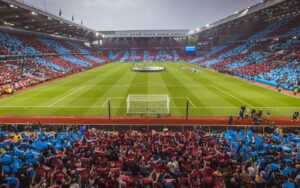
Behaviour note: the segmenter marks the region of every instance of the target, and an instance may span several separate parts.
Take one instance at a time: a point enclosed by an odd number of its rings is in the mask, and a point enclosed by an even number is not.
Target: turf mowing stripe
[[[137,72],[135,72],[131,71],[131,65],[129,64],[124,64],[120,63],[119,66],[123,66],[123,77],[116,82],[114,83],[120,86],[122,85],[124,86],[125,85],[128,87],[123,87],[121,90],[119,86],[117,91],[116,92],[115,88],[111,88],[112,90],[108,93],[112,94],[112,93],[120,95],[124,95],[121,97],[115,96],[111,96],[112,102],[113,102],[111,107],[112,109],[112,114],[115,115],[126,115],[126,99],[129,93],[133,92],[128,90],[134,90],[130,88],[134,87],[131,84],[135,82],[136,79],[143,81],[143,79],[141,78],[137,78],[139,77]],[[146,86],[142,86],[142,88],[138,91],[143,91],[143,88]],[[117,108],[114,106],[118,106],[118,108]],[[119,83],[124,83],[122,84]],[[114,104],[119,104],[117,105]]]
[[[102,107],[104,106],[0,106],[0,108],[106,108],[106,106]],[[192,106],[189,108],[202,109],[208,108],[211,109],[238,109],[241,107],[237,107],[219,106],[212,106],[206,107]],[[299,109],[300,107],[263,107],[257,106],[252,108],[270,109]],[[122,107],[120,108],[125,108],[128,106],[112,106],[110,107],[115,108]],[[174,109],[178,108],[182,108],[184,109],[187,107],[182,106],[180,107],[169,107]]]
[[[134,83],[139,82],[148,82],[148,76],[142,73],[136,72],[131,71],[130,67],[126,66],[124,67],[129,69],[125,71],[125,76],[128,75],[127,77],[129,77],[132,79],[128,80],[130,87],[126,88],[128,89],[123,90],[124,96],[124,100],[121,101],[120,106],[126,106],[126,108],[125,109],[120,108],[115,111],[115,114],[118,115],[126,115],[127,112],[126,111],[127,106],[126,105],[126,99],[129,94],[148,94],[148,90],[147,85],[143,86],[137,90],[135,87]]]
[[[300,100],[299,94],[298,96],[296,96],[283,92],[279,92],[276,90],[272,88],[269,88],[267,84],[267,86],[260,85],[256,83],[251,82],[238,77],[236,78],[234,78],[245,83],[246,84],[250,84],[255,87],[260,87],[262,89],[268,90],[274,92],[272,93],[277,93],[277,94],[286,96],[298,99]]]
[[[215,85],[212,86],[217,89],[227,95],[230,96],[236,100],[248,106],[248,107],[252,107],[253,109],[253,106],[246,102],[241,99],[240,99],[237,97],[236,97],[233,95],[225,91],[219,87],[218,87]]]
[[[163,76],[165,74],[169,74],[167,72],[163,72],[159,73],[149,74],[149,83],[157,83],[162,85],[158,87],[156,86],[150,85],[152,86],[148,85],[149,93],[154,94],[164,94],[168,95],[170,99],[170,103],[169,110],[169,114],[173,115],[178,114],[180,114],[180,110],[177,109],[180,109],[176,107],[179,107],[178,102],[177,103],[176,99],[181,99],[181,97],[174,97],[171,95],[171,91],[169,90],[170,86],[169,84],[164,81]]]
[[[168,70],[167,71],[160,74],[159,78],[161,81],[161,82],[165,84],[165,89],[171,99],[170,107],[171,107],[170,113],[171,115],[175,115],[180,114],[180,115],[184,113],[184,110],[181,108],[179,108],[181,104],[182,103],[178,100],[174,100],[177,99],[179,99],[179,97],[176,97],[176,92],[175,94],[174,88],[171,87],[169,83],[168,85],[170,78],[169,79],[170,74]],[[177,80],[172,80],[173,82]],[[182,95],[180,98],[180,100],[182,96],[183,97]],[[175,107],[177,108],[172,108]],[[178,85],[178,82],[177,83]]]
[[[281,93],[279,93],[271,89],[246,81],[226,74],[222,74],[209,69],[205,69],[201,67],[200,68],[200,69],[210,74],[210,77],[222,77],[223,80],[228,80],[227,83],[233,86],[229,88],[235,88],[237,84],[241,89],[239,90],[248,92],[244,92],[252,97],[250,99],[252,104],[255,103],[255,105],[253,106],[261,105],[261,103],[266,103],[265,106],[267,106],[280,103],[284,105],[285,104],[294,105],[299,104],[300,107],[300,100],[294,100],[298,98],[296,97]],[[261,97],[263,99],[260,99],[260,95]],[[256,99],[255,101],[252,99]],[[199,66],[195,66],[198,67],[199,69]]]
[[[114,85],[117,81],[123,78],[124,67],[115,65],[105,74],[105,77],[101,76],[97,76],[90,79],[86,82],[84,83],[88,85],[93,84],[94,86],[87,90],[83,93],[78,96],[67,103],[66,105],[71,105],[72,107],[72,104],[79,105],[84,104],[82,105],[99,106],[103,103],[99,104],[99,103],[103,101],[101,99],[106,93],[110,93],[110,87],[105,88],[107,89],[101,89],[98,93],[98,86],[102,84],[104,84],[108,85],[109,82],[111,84],[109,85]],[[101,111],[99,107],[99,110],[91,110],[87,109],[81,112],[82,115],[105,115],[107,114],[107,110],[103,107]]]
[[[79,90],[78,85],[84,91],[85,88],[91,87],[91,84],[86,84],[89,86],[85,86],[86,83],[90,83],[89,81],[93,79],[97,80],[101,80],[102,77],[108,76],[113,73],[111,71],[103,71],[103,68],[106,70],[112,66],[108,66],[106,67],[100,67],[91,71],[87,72],[89,73],[83,72],[77,75],[72,76],[60,81],[54,85],[48,85],[47,89],[42,88],[39,92],[34,93],[31,97],[32,102],[37,104],[37,106],[42,106],[44,102],[52,103],[53,106],[59,102],[63,102],[64,103],[70,99],[75,98],[77,98],[73,96],[76,95],[77,97],[77,92],[75,91],[69,97],[65,97],[68,93],[72,92],[73,87],[74,88]],[[57,115],[78,114],[82,115],[82,112],[70,111],[65,111],[55,108],[55,111],[51,110],[48,111],[48,115],[52,115],[53,114]],[[24,115],[26,114],[30,115],[35,114],[41,114],[35,109],[24,109]],[[43,102],[36,103],[35,99],[41,99]],[[41,112],[42,114],[46,114],[46,112]],[[52,93],[54,93],[52,95],[48,95]],[[45,97],[49,97],[46,99],[45,101]]]
[[[254,106],[255,105],[250,105],[249,102],[247,102],[244,100],[236,96],[235,95],[239,95],[238,93],[234,92],[235,91],[239,91],[240,89],[240,85],[236,84],[235,85],[233,81],[229,82],[225,79],[224,80],[223,74],[218,73],[210,71],[209,72],[205,69],[202,68],[198,66],[198,67],[195,68],[202,70],[203,71],[202,73],[197,75],[195,73],[194,75],[196,76],[190,76],[195,80],[199,80],[204,81],[207,83],[212,83],[209,85],[207,85],[207,89],[209,89],[215,93],[216,94],[220,96],[223,100],[228,102],[234,106],[238,105],[237,104],[229,99],[225,97],[221,97],[223,96],[218,92],[214,92],[216,91],[210,89],[210,87],[212,87],[219,90],[220,91],[230,97],[236,101],[240,102],[249,106],[250,107]],[[221,88],[220,84],[221,82],[222,86],[227,85],[234,85],[234,87],[230,87],[231,91],[235,93],[236,94],[234,95],[228,92]],[[252,99],[247,99],[258,105],[260,105],[260,103],[255,103],[257,102],[250,100]],[[213,73],[213,77],[212,75]]]
[[[235,80],[226,80],[226,77],[223,77],[220,73],[216,73],[219,75],[214,76],[215,80],[215,84],[212,86],[215,86],[222,90],[223,94],[225,92],[229,93],[227,94],[228,96],[232,95],[234,99],[240,102],[244,105],[248,105],[249,107],[254,106],[266,106],[261,103],[262,102],[257,102],[260,100],[253,100],[253,96],[254,96],[258,93],[254,90],[249,89],[251,88],[244,88],[242,84],[237,84],[233,81],[237,81]],[[235,88],[236,85],[240,87],[239,88]],[[246,90],[247,92],[244,91]]]
[[[187,101],[189,101],[189,103],[193,106],[191,107],[196,107],[193,103],[189,98],[190,97],[186,97]]]
[[[106,101],[105,101],[101,107],[103,107],[107,104],[110,99],[110,97],[108,97]]]
[[[179,69],[174,65],[175,66],[170,66],[168,67],[166,72],[163,73],[169,73],[167,74],[161,74],[163,79],[165,83],[168,83],[167,80],[172,80],[172,82],[181,83],[182,86],[181,87],[179,90],[175,90],[171,88],[169,87],[171,86],[167,86],[172,96],[178,96],[178,93],[182,92],[182,96],[185,96],[191,98],[196,99],[197,103],[201,104],[199,105],[201,106],[206,107],[205,106],[193,92],[193,91],[190,90],[190,88],[186,87],[184,83],[182,81],[182,75],[180,74],[178,74]],[[212,112],[208,109],[204,110],[208,115],[213,115]],[[181,110],[181,115],[185,114],[185,110]],[[177,106],[181,106],[179,105],[177,104]],[[199,114],[199,112],[196,113]],[[206,108],[202,108],[204,109]]]
[[[66,95],[58,100],[53,102],[47,106],[51,106],[50,107],[55,105],[56,104],[57,104],[62,101],[71,96],[78,92],[84,88],[86,87],[80,87],[76,89],[72,92],[67,95]]]
[[[100,69],[100,67],[97,68],[89,70],[76,74],[67,77],[62,79],[52,81],[52,82],[44,85],[35,87],[31,89],[25,91],[0,100],[1,101],[1,105],[10,105],[14,104],[18,105],[21,104],[26,105],[26,104],[30,105],[34,104],[39,105],[47,105],[52,102],[51,99],[58,100],[60,99],[55,99],[54,97],[60,95],[58,94],[62,94],[61,97],[65,97],[63,96],[68,94],[66,93],[74,88],[75,88],[75,84],[71,83],[77,80],[79,80],[83,77],[87,77],[87,75],[91,75],[92,74],[99,69]],[[101,67],[101,70],[103,69],[107,69],[110,65],[106,65]]]
[[[195,106],[205,107],[209,106],[204,103],[209,101],[207,100],[206,102],[206,100],[201,97],[203,97],[202,93],[197,93],[200,91],[193,89],[192,89],[186,86],[186,84],[196,85],[198,84],[201,86],[205,86],[201,88],[201,91],[204,91],[204,96],[205,94],[208,96],[205,89],[208,87],[197,80],[197,81],[191,78],[194,76],[198,76],[198,74],[197,74],[180,69],[178,64],[174,64],[176,65],[168,69],[170,70],[172,75],[178,75],[178,79],[174,77],[183,87],[181,88],[185,91],[184,93],[189,99],[193,99],[194,104],[196,104]],[[209,115],[214,115],[212,111],[208,110],[205,113]],[[197,114],[199,114],[199,112],[194,112]],[[195,83],[196,84],[191,84],[191,83]],[[199,104],[201,105],[197,105],[197,103]]]
[[[102,107],[104,102],[111,96],[112,104],[112,115],[125,115],[126,107],[125,101],[127,94],[168,94],[171,99],[171,115],[185,116],[186,102],[187,96],[195,106],[190,105],[190,116],[225,116],[237,114],[241,104],[245,102],[252,105],[254,108],[271,109],[272,116],[291,116],[294,111],[300,109],[300,100],[293,97],[288,97],[280,93],[232,77],[203,69],[200,67],[195,67],[204,71],[198,74],[185,71],[179,68],[179,64],[175,64],[163,63],[167,68],[167,72],[155,73],[142,73],[137,77],[130,70],[130,64],[118,64],[110,64],[88,71],[83,72],[42,86],[37,87],[19,94],[13,95],[0,101],[0,115],[68,115],[72,116],[79,115],[107,115],[107,104]],[[86,86],[83,92],[76,93],[51,107],[47,107],[49,103],[54,103],[82,86]],[[239,101],[215,88],[214,85],[243,101]]]
[[[206,83],[205,90],[205,92],[210,92],[209,94],[210,94],[209,96],[213,98],[215,100],[208,100],[212,103],[227,103],[232,106],[236,106],[236,100],[232,99],[234,98],[230,98],[224,97],[224,95],[220,92],[215,92],[217,91],[210,86],[217,84],[215,83],[215,79],[208,79],[206,78],[210,76],[204,71],[198,74],[187,72],[189,71],[183,71],[182,69],[181,73],[193,80],[193,82],[204,83]],[[197,67],[194,68],[202,69],[199,66]],[[190,67],[190,65],[188,65],[186,66]]]

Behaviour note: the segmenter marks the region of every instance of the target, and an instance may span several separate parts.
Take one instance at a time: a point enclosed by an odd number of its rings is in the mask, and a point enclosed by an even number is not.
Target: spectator
[[[271,119],[270,118],[271,113],[270,115],[270,109],[267,109],[266,111],[266,115],[267,119]]]
[[[297,111],[296,110],[293,114],[293,118],[292,119],[293,121],[297,121],[299,116],[299,112]]]
[[[233,115],[229,116],[228,121],[228,125],[230,125],[230,127],[233,123],[233,116],[231,116]]]

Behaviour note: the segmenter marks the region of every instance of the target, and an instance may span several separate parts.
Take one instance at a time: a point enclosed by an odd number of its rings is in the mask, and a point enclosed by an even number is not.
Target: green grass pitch
[[[117,116],[121,116],[126,115],[126,97],[130,94],[167,94],[170,98],[170,112],[171,116],[184,116],[186,108],[186,100],[190,100],[190,108],[189,112],[191,116],[220,116],[237,115],[239,110],[240,106],[244,105],[251,108],[261,108],[265,111],[269,107],[273,117],[291,116],[294,111],[300,109],[300,99],[273,91],[226,75],[221,74],[195,66],[202,71],[201,73],[193,73],[183,70],[179,67],[181,63],[163,63],[159,64],[167,67],[167,71],[158,73],[140,73],[130,71],[132,63],[112,63],[103,66],[38,87],[4,98],[0,99],[0,115],[45,115],[100,116],[105,116],[108,114],[107,105],[108,98],[110,98],[112,115]],[[194,65],[185,64],[185,66],[194,66]]]

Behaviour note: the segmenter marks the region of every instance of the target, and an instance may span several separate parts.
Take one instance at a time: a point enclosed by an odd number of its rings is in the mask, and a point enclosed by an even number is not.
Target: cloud
[[[152,29],[193,29],[218,20],[227,16],[238,10],[242,9],[259,2],[259,0],[45,0],[47,10],[57,14],[61,8],[63,12],[63,17],[70,20],[73,14],[77,23],[79,23],[83,19],[84,25],[97,30],[107,30]],[[41,0],[25,0],[43,7],[44,5]]]

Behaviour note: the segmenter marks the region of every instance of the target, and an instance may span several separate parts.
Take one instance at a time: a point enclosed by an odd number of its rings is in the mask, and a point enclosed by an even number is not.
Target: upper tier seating
[[[250,76],[274,82],[286,84],[288,89],[294,84],[298,83],[300,79],[299,65],[300,59],[300,40],[294,37],[300,35],[299,20],[300,16],[295,16],[280,20],[270,25],[243,41],[236,42],[226,45],[228,43],[232,42],[231,39],[223,44],[221,44],[206,54],[196,58],[189,62],[193,63],[197,63],[202,66],[208,67],[225,72],[230,72]],[[275,36],[276,38],[270,37]]]
[[[161,61],[181,61],[186,59],[187,57],[183,51],[183,50],[174,49],[170,50],[162,49],[160,50],[120,50],[114,51],[110,50],[106,51],[107,57],[113,61],[119,61],[123,62],[138,61],[144,62]]]
[[[124,38],[105,38],[103,41],[103,48],[106,49],[129,49],[133,48],[142,49],[148,48],[146,49],[160,47],[162,48],[173,47],[173,48],[180,47],[184,48],[184,45],[178,42],[173,38],[143,38],[137,37],[139,38],[128,38],[130,39]]]
[[[0,43],[2,47],[6,48],[6,51],[10,52],[6,55],[20,55],[24,54],[27,55],[40,54],[42,53],[32,47],[27,45],[27,44],[22,43],[21,41],[7,33],[4,33],[0,32]]]
[[[98,66],[108,61],[108,59],[102,55],[96,53],[96,51],[89,47],[85,47],[84,43],[73,41],[66,41],[59,39],[48,38],[37,36],[15,33],[0,32],[0,88],[10,86],[16,89],[19,89],[28,86],[34,85],[41,82],[46,81],[60,77],[66,74],[79,72],[92,67]]]

